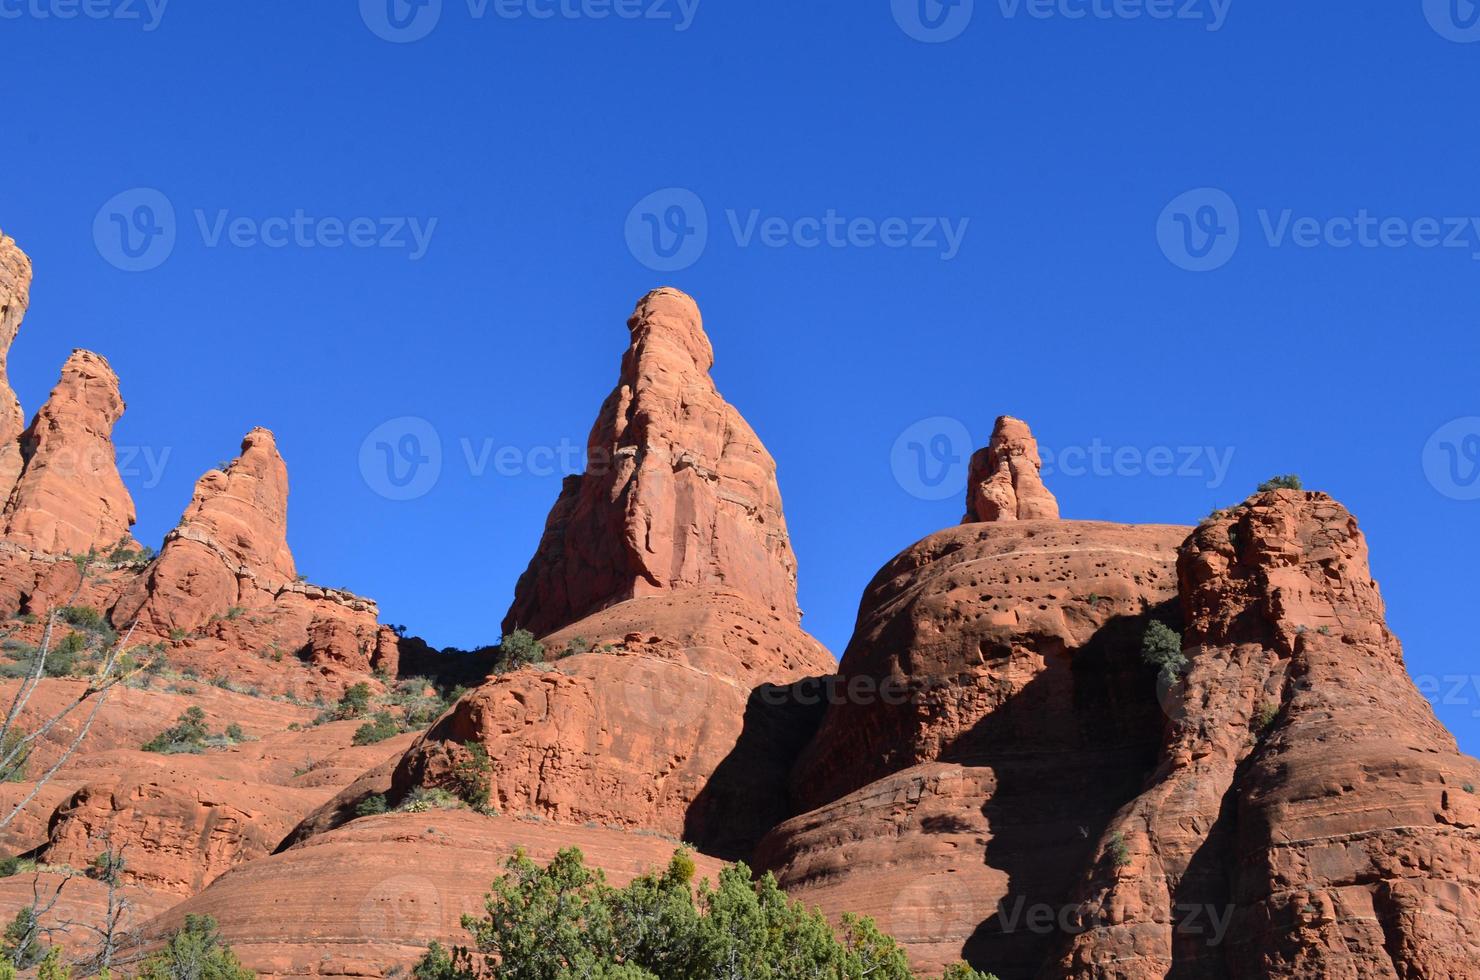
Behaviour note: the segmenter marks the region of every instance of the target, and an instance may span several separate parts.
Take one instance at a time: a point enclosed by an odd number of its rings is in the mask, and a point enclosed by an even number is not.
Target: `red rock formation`
[[[110,433],[124,410],[117,377],[103,357],[77,349],[64,365],[59,383],[20,440],[24,468],[5,508],[5,540],[16,546],[45,554],[84,554],[93,549],[109,550],[121,542],[130,542],[129,531],[136,519],[133,502],[118,472]]]
[[[1063,904],[1107,820],[1138,788],[1154,757],[1162,722],[1151,672],[1139,662],[1140,639],[1147,614],[1175,598],[1175,554],[1187,528],[1036,520],[962,525],[936,533],[901,553],[883,568],[865,592],[855,633],[840,665],[826,719],[793,773],[793,798],[808,812],[779,826],[762,844],[756,857],[794,896],[835,916],[847,911],[874,916],[906,946],[917,968],[938,971],[965,956],[1006,978],[1025,976],[1049,954],[1052,937],[1010,920],[1013,908]]]
[[[465,945],[470,939],[459,923],[463,914],[482,915],[484,897],[516,848],[522,846],[533,860],[547,864],[561,848],[580,847],[589,866],[603,869],[609,882],[620,887],[642,873],[665,867],[680,842],[599,827],[578,827],[475,814],[461,809],[369,816],[274,856],[251,862],[223,876],[198,896],[171,909],[145,928],[146,940],[156,943],[179,927],[186,914],[210,914],[218,920],[223,935],[249,969],[271,976],[383,977],[396,975],[422,957],[430,940]],[[720,863],[696,855],[698,877],[716,880]]]
[[[1042,465],[1037,444],[1026,423],[1007,415],[997,420],[989,445],[973,455],[969,470],[966,515],[962,523],[1047,519],[1058,519],[1059,510],[1056,498],[1044,485],[1041,478]]]
[[[283,587],[297,578],[287,541],[287,470],[270,431],[256,428],[244,439],[240,456],[223,471],[213,469],[200,478],[181,522],[167,537],[156,562],[120,607],[120,621],[137,619],[143,629],[154,635],[167,636],[176,631],[191,632],[231,609],[253,609],[269,604]]]
[[[1143,794],[1120,813],[1101,842],[1102,853],[1123,841],[1125,858],[1101,857],[1080,895],[1088,930],[1069,941],[1057,970],[1076,977],[1248,976],[1474,977],[1480,944],[1470,925],[1480,913],[1480,801],[1471,790],[1480,780],[1480,762],[1462,755],[1405,673],[1400,646],[1385,626],[1382,601],[1369,569],[1366,544],[1351,514],[1325,495],[1273,490],[1199,527],[1178,562],[1190,667],[1168,701],[1172,713],[1160,764]]]
[[[801,619],[796,600],[796,564],[783,518],[774,462],[744,419],[721,398],[709,376],[714,355],[692,298],[667,287],[644,296],[628,323],[632,342],[623,359],[619,383],[603,405],[588,441],[588,473],[568,479],[548,522],[538,550],[520,579],[503,631],[521,627],[541,636],[599,609],[638,596],[700,586],[722,586],[743,593],[795,623]]]
[[[338,691],[376,671],[394,674],[398,666],[398,638],[379,622],[375,603],[341,591],[325,589],[299,581],[287,540],[287,469],[271,432],[258,428],[245,437],[240,456],[222,471],[213,469],[200,478],[182,521],[167,537],[158,557],[113,607],[113,621],[121,627],[136,621],[141,634],[172,639],[178,646],[170,656],[184,664],[211,670],[228,670],[238,681],[273,691],[303,695]],[[287,657],[306,661],[315,671],[306,677],[282,666]],[[242,663],[243,655],[260,661]]]
[[[8,353],[18,333],[29,304],[29,290],[32,274],[30,259],[16,246],[14,240],[0,232],[0,501],[8,499],[22,468],[19,439],[25,424],[21,404],[8,382]]]
[[[731,593],[699,590],[631,600],[592,616],[545,640],[552,655],[569,648],[578,636],[595,651],[563,657],[541,669],[525,669],[496,678],[463,699],[404,760],[393,781],[393,798],[400,799],[416,786],[451,786],[455,766],[466,757],[465,743],[480,742],[492,760],[492,806],[501,813],[529,814],[577,826],[589,823],[664,833],[729,857],[746,857],[762,834],[785,815],[789,756],[749,748],[765,743],[764,707],[752,694],[767,683],[788,684],[825,672],[834,662],[821,646],[790,622]],[[786,692],[774,692],[778,712],[787,705]]]
[[[392,797],[400,800],[417,787],[450,787],[476,741],[492,760],[492,806],[505,813],[531,813],[570,825],[591,823],[682,836],[714,855],[747,858],[761,835],[788,810],[786,772],[814,714],[767,685],[787,685],[834,671],[832,657],[799,627],[794,568],[771,459],[745,421],[717,395],[707,373],[713,357],[692,299],[666,288],[645,296],[629,323],[633,343],[623,359],[621,382],[602,409],[590,441],[593,461],[603,453],[614,462],[566,485],[505,623],[539,631],[554,662],[495,678],[459,703],[406,758],[393,776]]]

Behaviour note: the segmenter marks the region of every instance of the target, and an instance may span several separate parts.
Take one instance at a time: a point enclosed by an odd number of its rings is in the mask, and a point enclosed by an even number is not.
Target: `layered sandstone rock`
[[[783,686],[826,672],[834,663],[823,647],[788,621],[731,592],[698,590],[631,600],[597,614],[545,640],[551,653],[588,646],[596,651],[565,656],[541,669],[525,669],[497,677],[459,702],[409,755],[394,775],[392,799],[400,799],[417,786],[450,786],[468,743],[481,743],[492,761],[492,806],[500,812],[533,815],[571,825],[595,824],[657,832],[693,842],[708,852],[731,858],[748,857],[757,840],[786,813],[788,764],[810,733],[794,716],[816,714],[796,705]]]
[[[782,512],[774,462],[744,419],[720,397],[708,373],[715,358],[693,299],[667,287],[644,296],[628,323],[632,343],[623,358],[618,385],[603,404],[588,441],[588,473],[568,479],[548,521],[538,550],[520,579],[503,631],[523,628],[542,636],[607,605],[644,595],[702,586],[722,586],[741,592],[795,623],[801,619],[796,600],[796,565]]]
[[[23,469],[5,508],[5,540],[14,546],[48,555],[81,554],[131,543],[128,531],[136,521],[133,502],[118,472],[110,434],[124,410],[117,377],[104,357],[77,349],[64,365],[59,383],[20,440]]]
[[[1154,758],[1162,723],[1152,672],[1141,663],[1139,646],[1147,618],[1176,598],[1175,556],[1188,528],[1038,520],[967,524],[938,532],[901,553],[881,570],[865,592],[855,633],[841,663],[825,721],[793,773],[793,798],[808,812],[781,825],[764,840],[757,857],[794,896],[835,916],[847,911],[874,916],[905,945],[918,968],[937,971],[965,956],[1006,978],[1025,976],[1049,953],[1052,936],[1028,928],[1014,911],[1062,905],[1109,818],[1136,793]]]
[[[1043,484],[1041,476],[1042,464],[1037,443],[1026,422],[1004,415],[997,420],[989,445],[972,456],[968,478],[967,511],[963,523],[1046,519],[1058,519],[1059,510],[1056,498]]]
[[[172,639],[179,647],[171,655],[184,663],[212,668],[228,667],[234,679],[272,691],[304,696],[340,689],[375,671],[391,675],[398,669],[399,639],[389,628],[379,625],[377,605],[361,597],[299,581],[287,540],[288,479],[286,466],[272,433],[259,427],[244,437],[240,455],[223,470],[211,470],[201,477],[180,524],[167,537],[159,556],[113,606],[113,620],[120,628],[136,622],[142,635]],[[297,674],[281,666],[288,659],[305,661],[313,670],[312,675]],[[233,658],[232,650],[253,655],[255,663]]]
[[[1168,697],[1171,718],[1159,766],[1145,791],[1119,814],[1100,842],[1102,854],[1080,892],[1086,931],[1067,941],[1059,972],[1078,977],[1248,976],[1469,977],[1480,960],[1480,942],[1469,927],[1480,911],[1480,763],[1461,754],[1404,671],[1400,646],[1385,625],[1382,600],[1369,569],[1366,544],[1351,514],[1326,495],[1272,490],[1200,526],[1179,560],[1189,668]]]
[[[157,943],[180,926],[186,914],[211,914],[246,967],[262,974],[281,977],[385,977],[397,975],[423,956],[431,939],[447,945],[467,945],[470,936],[459,925],[462,914],[482,915],[485,894],[517,847],[523,847],[533,860],[547,864],[561,848],[580,847],[589,866],[603,869],[609,882],[620,887],[642,873],[665,868],[679,841],[597,827],[576,827],[450,810],[370,816],[271,857],[252,862],[225,875],[196,897],[177,906],[145,927],[146,943]],[[720,863],[700,855],[695,858],[699,877],[716,879]]]
[[[17,246],[13,240],[0,231],[0,501],[8,499],[22,468],[19,440],[25,424],[21,405],[9,382],[8,373],[8,355],[29,305],[29,291],[32,275],[31,261]]]
[[[233,608],[250,609],[269,604],[279,591],[297,576],[287,541],[287,469],[270,431],[256,428],[243,439],[240,456],[223,470],[211,470],[201,477],[180,523],[167,537],[156,561],[120,609],[121,620],[137,620],[142,628],[155,635],[167,636],[176,631],[191,632]]]
[[[692,299],[667,288],[645,296],[629,323],[633,343],[623,360],[621,383],[603,407],[590,440],[594,460],[603,452],[615,463],[566,485],[506,621],[542,633],[549,662],[493,678],[454,707],[405,758],[390,779],[390,798],[400,801],[420,787],[454,789],[476,742],[490,759],[490,805],[502,813],[531,814],[570,826],[596,825],[680,836],[712,855],[747,859],[761,836],[789,811],[788,766],[816,723],[816,706],[799,703],[785,687],[835,670],[833,658],[798,625],[795,572],[771,459],[745,421],[718,396],[707,374],[713,357]],[[351,801],[341,799],[332,810],[340,816],[309,821],[318,829],[344,816]]]

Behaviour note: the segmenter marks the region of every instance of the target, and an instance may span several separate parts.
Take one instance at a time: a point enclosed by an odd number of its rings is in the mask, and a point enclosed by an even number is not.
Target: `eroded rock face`
[[[1080,894],[1087,931],[1067,942],[1058,970],[1076,977],[1219,977],[1274,976],[1368,977],[1471,976],[1480,957],[1480,941],[1469,926],[1480,913],[1480,799],[1466,789],[1480,783],[1480,762],[1462,755],[1404,671],[1400,646],[1385,625],[1382,599],[1370,573],[1365,542],[1351,514],[1324,494],[1273,490],[1200,526],[1179,560],[1189,668],[1168,696],[1171,718],[1159,767],[1143,793],[1120,813],[1100,841],[1101,853]]]
[[[400,799],[417,786],[454,788],[456,767],[467,760],[467,743],[481,743],[491,761],[491,805],[501,813],[528,814],[570,825],[598,825],[656,832],[690,841],[712,854],[746,859],[761,836],[786,814],[788,765],[811,731],[796,715],[816,717],[815,711],[797,707],[782,686],[827,672],[836,665],[822,646],[784,617],[759,609],[745,597],[717,590],[693,590],[634,599],[596,614],[544,640],[552,657],[575,647],[593,651],[560,657],[542,669],[530,668],[497,677],[462,700],[403,761],[394,776],[392,797]]]
[[[167,537],[157,559],[122,608],[122,619],[138,620],[142,628],[154,635],[167,636],[176,631],[191,632],[234,608],[248,610],[269,604],[279,591],[297,576],[287,544],[287,469],[270,431],[256,428],[243,441],[240,456],[223,471],[213,469],[200,478],[180,524]]]
[[[846,910],[874,916],[901,940],[918,968],[935,972],[964,957],[1007,978],[1029,975],[1052,951],[1052,937],[1027,926],[1016,911],[1065,903],[1106,822],[1138,790],[1155,757],[1163,722],[1152,673],[1140,660],[1140,641],[1148,616],[1176,599],[1175,559],[1188,528],[1039,520],[964,524],[936,533],[901,553],[881,570],[865,593],[855,634],[843,658],[826,718],[792,775],[793,797],[807,812],[777,827],[760,846],[756,863],[773,871],[792,895],[837,917]]]
[[[1004,415],[997,420],[989,445],[975,454],[971,461],[968,480],[967,511],[962,523],[1057,519],[1060,515],[1057,500],[1041,481],[1042,464],[1037,443],[1026,422]]]
[[[568,479],[547,523],[538,551],[519,581],[503,632],[523,627],[538,636],[555,631],[600,608],[635,597],[701,586],[722,586],[746,594],[762,606],[796,622],[801,619],[796,600],[796,564],[783,518],[774,462],[745,420],[721,398],[709,376],[714,356],[693,299],[667,287],[646,295],[628,322],[632,343],[624,356],[618,385],[603,405],[588,441],[589,472]]]
[[[177,646],[170,656],[193,667],[227,671],[235,680],[270,691],[305,696],[335,692],[375,671],[393,675],[399,666],[398,637],[378,623],[378,607],[368,599],[299,582],[287,539],[288,479],[286,465],[271,432],[258,428],[245,436],[239,457],[223,470],[209,470],[197,483],[191,503],[156,558],[112,607],[112,619],[121,628],[136,622],[141,635],[168,639]],[[282,665],[306,662],[314,672],[306,677]]]
[[[268,976],[388,977],[399,974],[423,956],[430,939],[449,945],[467,945],[470,936],[459,926],[462,914],[484,915],[484,897],[516,848],[523,847],[532,859],[545,865],[563,848],[580,847],[589,866],[603,869],[609,882],[621,887],[640,874],[665,868],[680,843],[648,833],[637,834],[599,827],[575,827],[449,810],[369,816],[274,856],[251,862],[221,877],[202,893],[172,909],[144,928],[146,943],[158,943],[181,925],[186,914],[210,914],[218,920],[222,934],[249,969]],[[698,854],[696,861],[698,877],[716,880],[721,863]]]
[[[130,542],[129,531],[136,519],[133,502],[118,472],[110,434],[124,410],[117,377],[104,357],[77,349],[64,365],[59,383],[20,440],[23,469],[6,506],[4,538],[13,545],[44,554],[85,554],[93,549],[110,550],[121,542]]]
[[[0,501],[7,500],[22,469],[19,440],[25,424],[21,405],[8,380],[8,353],[17,336],[28,307],[32,270],[30,260],[11,238],[0,232]]]

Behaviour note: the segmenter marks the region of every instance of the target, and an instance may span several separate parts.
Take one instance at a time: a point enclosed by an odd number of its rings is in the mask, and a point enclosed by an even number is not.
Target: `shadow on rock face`
[[[1155,670],[1141,661],[1141,640],[1151,618],[1176,618],[1174,601],[1140,616],[1119,616],[1106,623],[1087,643],[1067,654],[1050,654],[1046,669],[947,748],[941,761],[990,768],[996,775],[997,789],[981,809],[992,835],[986,846],[985,864],[1007,875],[1008,891],[966,940],[964,957],[1006,980],[1035,977],[1066,936],[1083,928],[1073,904],[1074,887],[1092,861],[1111,817],[1138,794],[1155,766],[1166,720],[1156,695]]]
[[[788,790],[792,765],[816,732],[827,706],[822,692],[826,678],[817,677],[791,685],[764,684],[754,689],[747,700],[742,731],[734,748],[716,770],[687,812],[683,837],[703,852],[728,861],[752,861],[757,844],[767,832],[794,813]]]

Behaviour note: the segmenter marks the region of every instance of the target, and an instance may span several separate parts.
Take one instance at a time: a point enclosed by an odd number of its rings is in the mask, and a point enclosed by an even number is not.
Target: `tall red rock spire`
[[[1060,518],[1057,499],[1045,486],[1041,477],[1042,464],[1037,443],[1026,423],[1010,416],[998,417],[989,445],[973,455],[969,471],[966,515],[962,523],[992,522]]]
[[[519,581],[504,627],[506,633],[519,626],[542,636],[612,604],[640,596],[702,586],[726,586],[795,623],[801,619],[796,600],[796,565],[783,516],[774,462],[748,424],[718,393],[708,373],[715,359],[695,301],[676,289],[662,288],[643,297],[628,323],[631,339],[616,387],[604,403],[588,440],[588,473],[568,479],[549,517],[539,548]]]
[[[243,439],[240,456],[223,470],[211,469],[197,481],[192,499],[179,525],[169,534],[156,562],[119,605],[128,619],[137,615],[141,626],[160,636],[175,630],[191,630],[234,607],[249,607],[269,600],[296,577],[294,562],[286,541],[288,482],[286,467],[270,431],[258,427]]]
[[[84,554],[91,549],[109,549],[127,538],[136,519],[133,501],[118,472],[111,431],[125,409],[116,375],[104,357],[85,350],[75,350],[65,363],[57,386],[19,441],[23,469],[5,508],[5,539],[36,552]]]
[[[30,260],[9,237],[0,232],[0,503],[7,499],[21,473],[22,463],[18,441],[25,424],[21,405],[8,380],[8,353],[18,333],[29,304],[29,291],[32,275]]]

